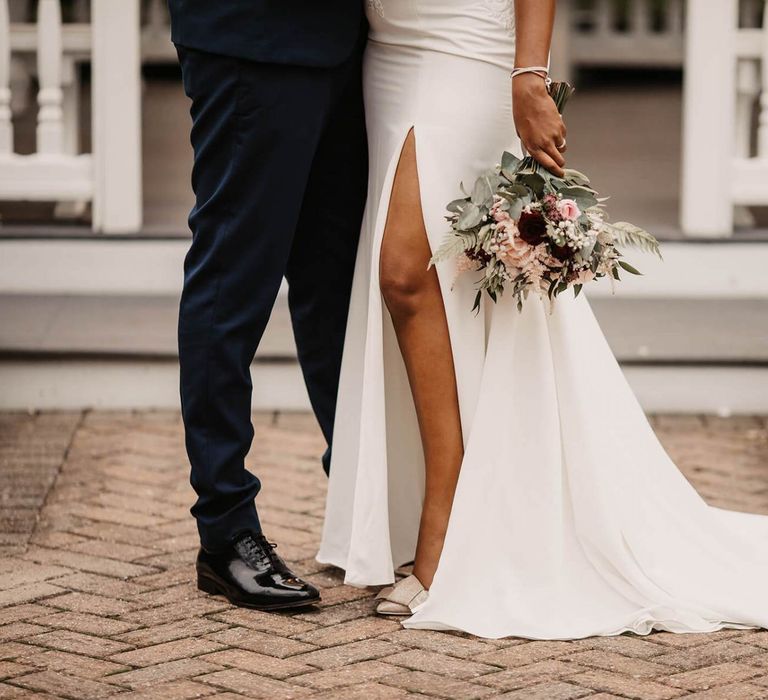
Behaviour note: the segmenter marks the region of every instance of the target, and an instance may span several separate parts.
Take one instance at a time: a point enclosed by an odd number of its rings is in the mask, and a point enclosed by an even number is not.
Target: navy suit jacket
[[[198,50],[261,62],[306,66],[330,67],[341,64],[363,40],[364,26],[363,0],[169,0],[172,25],[172,39],[175,44]]]

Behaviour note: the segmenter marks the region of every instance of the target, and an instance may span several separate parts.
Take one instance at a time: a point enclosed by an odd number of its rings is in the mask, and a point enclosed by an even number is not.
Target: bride
[[[403,616],[405,627],[460,630],[490,638],[509,636],[556,639],[650,631],[705,632],[725,627],[768,626],[768,518],[719,510],[705,504],[661,448],[613,357],[585,299],[559,297],[553,313],[531,296],[520,313],[510,297],[473,315],[473,275],[457,277],[453,262],[427,271],[428,260],[446,232],[445,204],[456,197],[459,181],[471,182],[506,150],[519,152],[521,145],[544,166],[559,175],[564,164],[565,128],[544,83],[556,0],[486,0],[368,0],[370,36],[365,62],[370,168],[369,196],[356,268],[340,388],[325,525],[318,559],[345,569],[347,583],[360,586],[393,584],[397,567],[414,560],[413,574],[380,593],[379,613]]]

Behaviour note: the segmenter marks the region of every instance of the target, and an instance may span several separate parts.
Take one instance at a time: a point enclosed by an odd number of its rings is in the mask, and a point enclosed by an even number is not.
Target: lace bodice
[[[513,0],[483,0],[483,3],[487,8],[490,14],[501,24],[502,24],[508,33],[514,34],[515,21]]]
[[[383,0],[367,0],[367,5],[369,12],[374,12],[380,17],[384,18],[384,13]]]

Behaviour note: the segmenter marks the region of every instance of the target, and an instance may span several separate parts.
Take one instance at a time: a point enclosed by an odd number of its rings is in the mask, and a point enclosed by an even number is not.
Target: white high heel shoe
[[[391,616],[410,616],[416,607],[427,600],[428,592],[414,575],[410,575],[392,586],[382,589],[376,597],[376,600],[381,600],[376,609],[377,614]]]

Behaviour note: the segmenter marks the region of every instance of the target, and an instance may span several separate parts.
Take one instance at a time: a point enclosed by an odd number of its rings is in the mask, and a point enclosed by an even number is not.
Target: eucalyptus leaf
[[[564,168],[564,175],[565,179],[570,181],[578,185],[590,185],[590,180],[586,175],[575,169],[569,168]]]
[[[447,206],[447,210],[453,213],[461,214],[462,211],[469,201],[467,198],[462,198],[451,201]]]
[[[479,206],[469,201],[462,212],[455,226],[460,230],[465,231],[475,227],[481,223],[482,217],[482,212]]]
[[[577,284],[575,285],[574,286],[574,298],[578,297],[582,290],[583,286],[582,284]]]
[[[490,199],[492,198],[493,190],[487,177],[481,175],[475,182],[472,193],[471,200],[474,205],[480,206],[486,203]]]
[[[642,273],[638,271],[638,270],[628,263],[622,260],[618,260],[618,264],[625,270],[630,273],[634,275],[642,276]]]
[[[522,161],[513,154],[506,151],[502,154],[501,165],[501,171],[504,176],[510,180],[514,179],[516,171]]]
[[[530,191],[525,185],[521,184],[513,184],[508,186],[503,189],[502,193],[508,193],[520,197],[530,197]]]
[[[580,186],[562,188],[559,192],[563,198],[570,198],[577,202],[579,208],[583,211],[597,204],[598,202],[596,197],[594,191],[588,188]]]
[[[508,210],[509,215],[514,221],[518,221],[520,219],[525,202],[522,198],[517,198],[510,203]]]
[[[535,195],[542,196],[544,191],[545,181],[541,175],[537,173],[527,173],[525,174],[521,174],[519,179],[530,189],[532,190]]]

